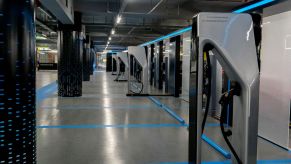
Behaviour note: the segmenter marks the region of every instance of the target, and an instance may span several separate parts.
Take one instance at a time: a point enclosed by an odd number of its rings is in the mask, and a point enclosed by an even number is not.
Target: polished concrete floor
[[[61,98],[54,92],[39,103],[37,111],[37,122],[38,126],[37,133],[37,159],[39,164],[150,164],[187,162],[188,152],[188,132],[187,127],[183,126],[175,119],[150,100],[148,97],[126,97],[127,83],[113,81],[115,77],[108,73],[97,71],[91,78],[91,82],[83,82],[83,96],[78,98]],[[291,159],[291,154],[286,151],[259,138],[259,145],[258,158],[261,160],[285,160],[280,163],[286,163],[286,159]],[[165,104],[188,122],[188,103],[178,98],[168,97],[153,97]],[[204,162],[224,161],[228,160],[203,141],[202,150],[202,158]],[[37,73],[37,87],[40,88],[55,81],[57,77],[57,73],[53,71],[42,71]],[[206,135],[213,140],[224,149],[228,150],[222,139],[218,126],[206,126]],[[209,119],[209,125],[217,123],[215,119]]]
[[[48,85],[53,82],[57,80],[57,71],[55,70],[44,70],[46,71],[40,70],[42,71],[37,71],[36,74],[36,88],[38,89],[47,85]]]

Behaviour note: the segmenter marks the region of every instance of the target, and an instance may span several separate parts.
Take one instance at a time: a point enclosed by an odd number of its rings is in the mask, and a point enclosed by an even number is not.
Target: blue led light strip
[[[276,0],[263,0],[259,2],[258,2],[242,8],[237,10],[233,11],[233,13],[240,13],[251,10],[258,7],[265,5],[274,1]]]
[[[161,40],[167,39],[172,37],[177,36],[184,33],[192,30],[192,27],[190,26],[182,29],[169,34],[156,39],[145,43],[140,45],[141,46],[146,46],[152,44],[156,42],[163,41]],[[248,6],[246,6],[240,9],[233,11],[233,13],[240,13],[248,11],[256,8],[270,3],[276,1],[274,0],[263,0],[261,1],[260,1],[256,3],[252,4]]]
[[[176,36],[177,36],[188,31],[191,31],[192,29],[192,27],[188,27],[183,29],[182,29],[169,34],[165,36],[163,36],[152,41],[144,43],[145,44],[139,45],[142,46],[146,46],[152,44],[156,42],[162,41],[162,40]]]

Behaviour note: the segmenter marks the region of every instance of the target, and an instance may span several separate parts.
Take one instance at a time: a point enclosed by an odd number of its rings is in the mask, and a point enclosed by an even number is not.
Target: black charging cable
[[[136,92],[131,89],[129,91],[134,94],[141,94],[143,92],[144,86],[144,85],[141,79],[141,72],[143,71],[137,71],[133,77],[136,79],[134,81],[141,84],[141,87],[139,89],[141,90],[138,92]],[[132,84],[130,85],[134,85],[130,82],[132,81],[128,81]]]
[[[240,88],[238,84],[237,83],[233,83],[236,85],[232,86],[232,89],[227,92],[223,93],[220,99],[219,103],[220,103],[222,107],[220,119],[220,126],[223,137],[225,141],[230,149],[236,160],[238,164],[242,164],[242,162],[234,148],[228,138],[228,137],[232,135],[232,131],[230,130],[225,130],[224,123],[225,117],[227,112],[227,108],[229,104],[230,104],[232,100],[234,95],[239,96],[240,94]]]
[[[211,70],[211,66],[209,54],[209,51],[205,51],[207,52],[204,52],[206,56],[206,61],[207,65],[204,64],[204,68],[202,69],[207,70],[202,72],[206,72],[207,81],[207,86],[204,88],[204,92],[207,96],[205,112],[203,119],[202,126],[202,133],[203,135],[204,131],[208,115],[210,106],[211,92],[211,81],[212,79],[211,74],[212,76]],[[205,85],[206,81],[203,81],[203,85],[204,83]]]
[[[219,102],[221,104],[222,108],[220,120],[220,126],[222,134],[224,139],[231,151],[235,158],[238,163],[238,164],[242,164],[241,160],[237,154],[237,153],[228,138],[228,137],[232,135],[232,131],[231,130],[227,130],[227,132],[224,127],[224,123],[227,107],[230,103],[234,95],[240,96],[240,88],[238,84],[237,83],[233,83],[235,84],[230,91],[223,94]],[[204,92],[204,95],[205,93],[207,97],[206,104],[205,113],[203,118],[202,127],[202,133],[203,135],[204,131],[208,115],[210,106],[211,92],[211,81],[212,79],[211,74],[212,76],[211,69],[211,63],[209,53],[209,51],[204,51],[206,59],[206,66],[205,63],[203,69],[205,70],[202,72],[206,72],[206,77],[208,81],[203,81],[204,85],[206,83],[208,84],[203,88]]]

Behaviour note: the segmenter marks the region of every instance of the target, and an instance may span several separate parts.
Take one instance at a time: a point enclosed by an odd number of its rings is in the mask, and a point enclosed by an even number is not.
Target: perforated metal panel
[[[0,164],[15,164],[19,163],[24,164],[32,164],[36,163],[36,155],[35,106],[35,36],[34,13],[34,0],[0,0]]]
[[[60,53],[59,57],[58,78],[58,92],[59,96],[66,97],[74,97],[81,96],[82,94],[82,55],[83,51],[82,44],[83,41],[80,38],[80,32],[69,30],[64,30],[59,32],[59,43],[60,49],[59,47]]]

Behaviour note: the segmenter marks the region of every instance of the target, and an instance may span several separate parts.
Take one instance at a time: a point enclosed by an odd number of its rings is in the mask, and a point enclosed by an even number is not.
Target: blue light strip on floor
[[[158,100],[153,97],[149,96],[150,101],[151,100],[160,107],[168,113],[179,122],[182,124],[185,124],[185,120],[181,117],[178,115],[172,110],[164,104],[163,104]]]
[[[203,133],[202,138],[206,143],[207,143],[213,148],[225,157],[225,158],[230,159],[231,159],[231,153],[228,152],[218,145],[213,141],[205,135]]]
[[[58,86],[56,82],[53,82],[43,87],[36,90],[36,100],[37,104],[38,104],[51,95],[57,91]]]
[[[221,125],[218,123],[206,123],[205,127],[219,127]]]
[[[132,127],[139,128],[156,127],[187,127],[190,125],[186,124],[127,124],[129,125],[123,124],[125,125],[119,124],[121,125],[40,125],[36,127],[38,128],[42,128],[55,129],[53,128],[59,129],[63,129],[61,128],[68,129],[72,129],[77,128],[75,129],[92,128],[90,129],[97,128],[128,128]],[[214,124],[209,123],[205,125],[207,126],[205,127],[216,127],[220,125],[218,124],[212,123]]]
[[[208,162],[202,162],[202,164],[231,164],[231,161],[210,161]],[[151,163],[154,164],[190,164],[187,162],[163,162],[161,163]]]
[[[146,46],[154,43],[157,42],[170,38],[176,36],[180,35],[184,33],[192,30],[192,27],[190,26],[182,29],[169,34],[156,39],[145,43],[140,45],[141,46]],[[240,9],[233,11],[233,13],[241,13],[257,8],[270,3],[275,1],[277,0],[264,0],[260,1],[256,3],[252,4],[248,6],[243,7]]]
[[[289,164],[291,163],[291,159],[275,159],[273,160],[259,160],[258,159],[257,164]],[[202,164],[231,164],[231,161],[229,160],[225,161],[216,161],[202,162]],[[187,162],[162,162],[160,163],[154,163],[157,164],[190,164]]]
[[[187,125],[177,124],[129,124],[125,125],[41,125],[36,127],[39,129],[90,129],[107,128],[155,128],[172,127],[176,127],[178,128],[183,127],[187,127]]]
[[[144,98],[144,96],[140,96],[128,97],[124,94],[104,94],[100,95],[98,92],[99,95],[86,94],[81,97],[82,99],[87,98],[98,98],[103,99],[107,98],[122,99],[127,99],[132,98],[130,99],[140,98]]]
[[[39,108],[46,110],[54,109],[61,110],[98,110],[109,109],[113,110],[116,109],[120,110],[125,109],[123,110],[134,109],[149,109],[153,107],[150,105],[118,105],[112,106],[94,105],[64,105],[62,106],[42,106]]]
[[[260,160],[259,159],[258,164],[290,164],[291,163],[291,159],[279,159],[277,160]]]
[[[167,112],[173,117],[177,120],[183,125],[185,125],[188,127],[190,125],[186,125],[184,120],[184,119],[177,115],[175,112],[165,105],[158,100],[153,97],[149,96],[149,99],[153,101],[156,104]],[[231,158],[231,154],[218,145],[213,141],[205,135],[202,135],[202,139],[213,148],[221,154],[226,158],[229,159]],[[213,123],[209,124],[206,124],[206,127],[215,127],[219,126],[219,124]]]

